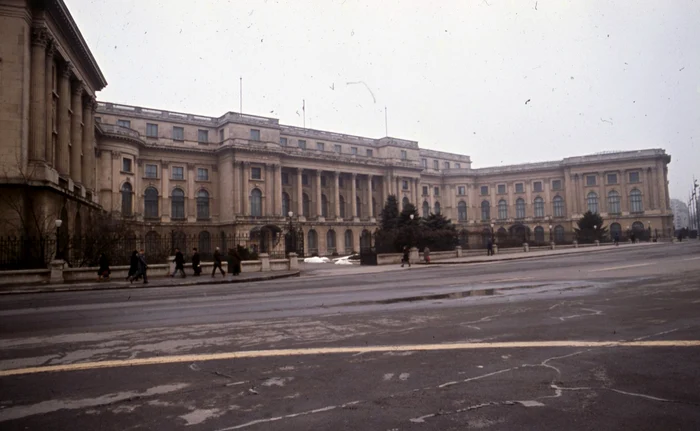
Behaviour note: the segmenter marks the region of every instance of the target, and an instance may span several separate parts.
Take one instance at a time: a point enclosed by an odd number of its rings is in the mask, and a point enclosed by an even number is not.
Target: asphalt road
[[[700,244],[696,243],[627,245],[585,254],[469,265],[435,265],[362,273],[366,269],[307,265],[300,278],[248,284],[24,295],[0,297],[0,428],[5,429],[63,430],[190,429],[196,430],[269,429],[428,430],[469,429],[700,429]],[[37,367],[55,367],[39,373]]]

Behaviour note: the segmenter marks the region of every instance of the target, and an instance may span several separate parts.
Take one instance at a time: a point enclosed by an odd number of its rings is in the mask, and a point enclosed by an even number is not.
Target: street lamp
[[[650,243],[652,239],[651,236],[651,222],[649,221],[647,222],[648,226],[648,240]]]
[[[61,226],[63,222],[61,219],[57,219],[56,221],[55,219],[56,233],[56,250],[55,259],[58,260],[61,258],[60,249],[60,238],[59,231]]]
[[[494,231],[495,224],[492,222],[490,225],[491,229],[491,233],[492,241],[495,242],[495,238]]]
[[[413,220],[414,218],[414,214],[410,214],[410,219]]]
[[[549,228],[549,234],[550,244],[552,241],[552,231],[553,227],[550,223]]]
[[[297,252],[296,242],[296,238],[293,227],[293,212],[289,211],[287,215],[288,215],[289,219],[289,235],[290,243],[289,247],[290,251],[288,252]]]

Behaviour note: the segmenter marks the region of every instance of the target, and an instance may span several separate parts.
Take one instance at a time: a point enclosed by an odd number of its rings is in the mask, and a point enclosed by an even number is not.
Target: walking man
[[[494,255],[493,246],[493,242],[492,238],[489,237],[487,241],[487,256],[492,256]]]
[[[201,260],[197,248],[193,248],[192,261],[192,265],[193,271],[195,276],[199,276],[201,273]]]
[[[222,276],[225,277],[225,272],[222,267],[222,257],[218,246],[217,248],[216,246],[215,251],[213,256],[214,260],[214,264],[212,273],[212,277],[214,277],[216,272],[217,268],[221,271]]]
[[[404,264],[408,264],[409,267],[411,267],[410,258],[410,250],[408,246],[404,246],[403,250],[403,254],[401,263],[401,267],[404,267]]]
[[[144,281],[143,282],[144,284],[148,284],[147,277],[147,264],[145,256],[145,252],[142,248],[138,257],[138,268],[136,272],[133,276],[129,277],[129,281],[132,282],[140,277],[142,277]]]
[[[181,273],[183,279],[187,276],[186,275],[184,271],[184,257],[182,253],[179,249],[180,248],[175,248],[175,259],[174,257],[175,268],[171,276],[173,278],[178,271]]]

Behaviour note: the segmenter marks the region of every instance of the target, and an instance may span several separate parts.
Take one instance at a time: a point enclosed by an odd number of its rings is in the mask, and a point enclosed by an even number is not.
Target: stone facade
[[[305,254],[358,251],[362,232],[376,229],[378,215],[388,195],[397,195],[399,202],[412,202],[422,213],[441,212],[469,233],[479,233],[493,225],[494,229],[520,227],[539,235],[544,231],[570,232],[575,222],[588,208],[596,210],[614,229],[651,228],[665,235],[673,227],[668,191],[667,168],[670,158],[661,148],[568,158],[552,162],[474,169],[468,156],[423,149],[414,141],[387,137],[375,139],[283,125],[277,119],[231,112],[211,117],[95,101],[92,95],[106,84],[70,17],[66,15],[73,32],[51,25],[51,16],[5,5],[24,3],[3,1],[0,16],[4,22],[2,44],[9,44],[18,57],[4,60],[5,68],[15,67],[17,79],[9,92],[3,91],[3,112],[12,111],[6,123],[11,133],[0,137],[4,162],[16,155],[22,166],[41,166],[41,182],[54,190],[75,214],[77,204],[117,212],[132,221],[136,234],[182,232],[192,235],[247,234],[266,226],[285,230],[291,212],[293,225],[304,230]],[[61,0],[45,1],[49,10],[66,10]],[[52,51],[48,40],[58,41]]]

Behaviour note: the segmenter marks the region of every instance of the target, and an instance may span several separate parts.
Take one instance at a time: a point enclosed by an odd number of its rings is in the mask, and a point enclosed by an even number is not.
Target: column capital
[[[242,161],[241,164],[245,167],[251,166],[249,165],[251,164],[250,161]]]
[[[187,169],[190,170],[194,170],[196,166],[195,163],[188,162],[187,164],[186,162]]]
[[[112,158],[113,160],[117,160],[121,157],[121,153],[117,151],[112,151]]]
[[[71,91],[73,95],[82,95],[83,91],[83,82],[80,80],[75,79],[72,83],[73,85]]]
[[[60,76],[69,79],[72,75],[72,70],[73,64],[69,61],[65,61],[60,68]]]
[[[322,171],[320,170],[316,170],[316,176],[319,177],[322,175]]]
[[[84,102],[85,108],[93,112],[95,112],[97,107],[96,97],[89,95],[85,95],[84,100]]]
[[[281,169],[281,165],[277,163],[273,163],[271,166],[276,170]]]
[[[339,178],[340,174],[341,174],[339,170],[338,172],[337,170],[333,172],[334,176],[336,179]]]
[[[301,168],[297,167],[296,170],[298,174],[301,174],[303,172],[303,168]]]
[[[45,51],[46,57],[52,58],[55,54],[56,50],[56,44],[54,40],[50,37],[49,38],[49,39],[45,46],[46,46],[46,50]]]
[[[31,30],[31,42],[33,46],[39,46],[46,47],[49,43],[51,41],[51,37],[47,28],[43,26],[34,26]]]
[[[355,180],[357,176],[357,173],[353,172],[352,175],[353,180]]]

